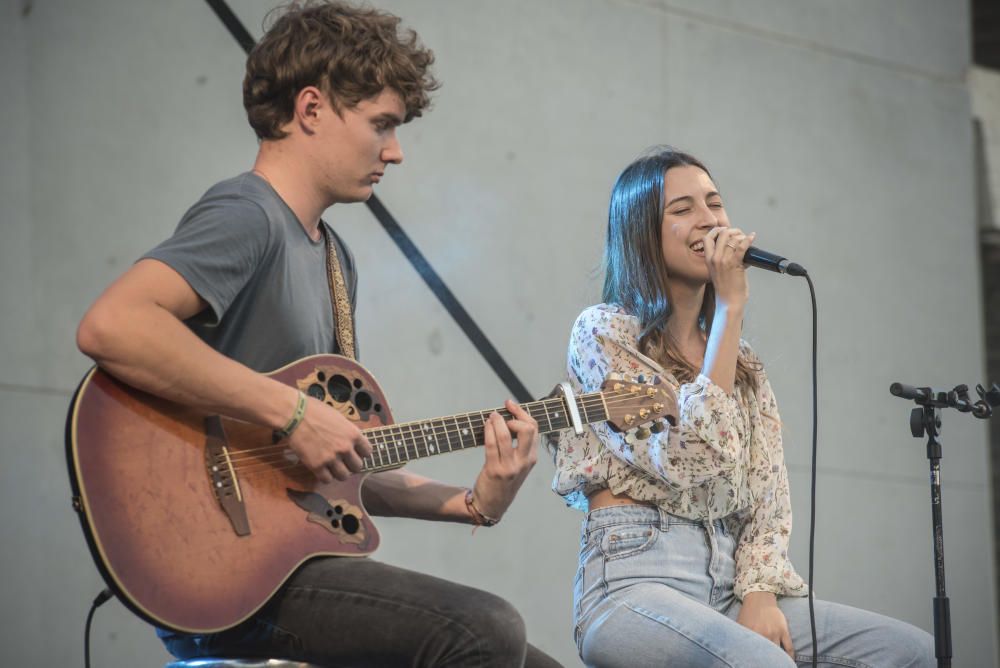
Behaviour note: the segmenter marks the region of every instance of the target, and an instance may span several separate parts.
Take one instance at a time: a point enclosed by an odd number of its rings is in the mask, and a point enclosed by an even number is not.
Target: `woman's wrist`
[[[715,303],[715,318],[722,316],[726,318],[727,322],[733,321],[740,322],[743,317],[746,305],[746,299],[727,300],[717,296]]]
[[[743,598],[743,605],[764,606],[777,605],[777,598],[774,593],[767,591],[754,591],[745,594]]]

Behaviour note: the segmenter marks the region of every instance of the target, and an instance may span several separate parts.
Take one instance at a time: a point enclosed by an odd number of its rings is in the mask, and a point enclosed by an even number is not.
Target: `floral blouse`
[[[781,424],[771,387],[757,357],[746,342],[741,341],[741,357],[759,368],[757,392],[744,392],[738,387],[731,396],[703,374],[683,385],[654,360],[638,352],[639,320],[616,305],[599,304],[583,311],[572,329],[568,354],[568,375],[575,392],[596,392],[608,374],[620,374],[633,381],[638,376],[658,376],[675,390],[678,401],[678,425],[638,441],[633,433],[615,433],[606,422],[592,425],[579,436],[570,431],[560,435],[553,488],[569,505],[584,511],[588,509],[587,495],[604,487],[637,500],[652,502],[671,514],[691,519],[712,520],[723,518],[734,525],[739,538],[735,555],[736,568],[735,595],[741,599],[750,592],[765,591],[784,596],[805,596],[808,588],[792,566],[787,554],[792,521],[787,473],[783,458]]]

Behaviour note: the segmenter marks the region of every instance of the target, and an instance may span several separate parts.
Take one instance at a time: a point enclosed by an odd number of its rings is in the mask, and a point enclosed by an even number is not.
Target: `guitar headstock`
[[[613,377],[609,375],[600,387],[607,407],[607,421],[615,431],[623,432],[638,428],[637,436],[642,439],[648,438],[650,432],[657,433],[666,428],[661,419],[672,425],[677,425],[678,413],[676,395],[671,387],[655,377],[649,383],[641,375],[634,381]]]

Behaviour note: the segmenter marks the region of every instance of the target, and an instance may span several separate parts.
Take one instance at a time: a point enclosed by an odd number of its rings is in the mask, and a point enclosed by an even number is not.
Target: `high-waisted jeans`
[[[674,666],[767,668],[810,664],[812,648],[807,597],[778,597],[778,604],[787,620],[796,653],[795,662],[775,643],[736,622],[742,604],[734,594],[736,540],[725,521],[704,522],[676,517],[656,508],[637,505],[619,505],[592,511],[584,523],[579,567],[574,585],[574,614],[575,636],[580,655],[588,666],[633,668]],[[936,666],[932,636],[916,627],[882,615],[834,603],[814,601],[820,665],[883,668]]]

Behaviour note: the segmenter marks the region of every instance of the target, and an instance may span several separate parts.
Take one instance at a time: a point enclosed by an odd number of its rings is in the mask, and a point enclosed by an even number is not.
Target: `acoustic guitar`
[[[379,545],[379,536],[361,501],[361,487],[368,474],[398,467],[413,460],[483,445],[483,429],[490,410],[394,424],[386,398],[372,374],[352,360],[332,354],[304,358],[268,375],[328,404],[359,425],[374,449],[361,472],[342,482],[320,483],[289,447],[265,427],[186,407],[132,388],[96,367],[85,376],[73,399],[67,421],[67,455],[74,503],[95,562],[108,585],[124,604],[153,625],[184,632],[210,633],[234,626],[256,612],[304,561],[323,554],[350,557],[371,554]],[[618,430],[637,430],[640,439],[676,420],[676,397],[666,384],[607,379],[599,392],[575,396],[569,391],[522,405],[538,423],[542,434],[605,420]]]

